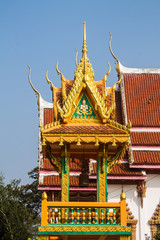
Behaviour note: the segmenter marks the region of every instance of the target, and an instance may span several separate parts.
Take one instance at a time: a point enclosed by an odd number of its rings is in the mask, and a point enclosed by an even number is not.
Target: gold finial
[[[107,79],[107,75],[109,75],[111,70],[111,67],[109,61],[108,63],[109,69],[107,73],[106,73],[104,77],[106,83]]]
[[[116,88],[116,85],[119,85],[121,83],[122,79],[122,74],[120,73],[119,79],[112,87],[112,88],[115,92]]]
[[[118,73],[119,73],[119,60],[118,59],[114,54],[112,50],[111,45],[112,36],[110,32],[109,31],[110,36],[109,47],[111,54],[115,60],[115,62],[117,62],[116,68],[115,68]]]
[[[39,107],[39,105],[40,93],[35,89],[31,81],[30,77],[31,69],[29,65],[28,64],[29,72],[28,76],[29,82],[36,95],[38,95],[37,103]]]
[[[50,84],[50,87],[52,91],[54,87],[53,83],[49,80],[48,75],[48,71],[47,69],[46,75],[46,79],[48,84]]]
[[[58,66],[58,60],[56,66],[56,70],[59,76],[60,74],[61,76],[61,81],[63,78],[63,74],[59,71]]]
[[[83,40],[83,44],[82,51],[83,55],[87,53],[87,49],[86,38],[86,22],[84,22],[84,27]]]
[[[126,200],[126,195],[123,191],[123,187],[122,190],[122,192],[120,197],[121,201],[124,200]]]
[[[47,193],[45,192],[43,192],[42,196],[42,200],[47,200]]]
[[[116,56],[114,54],[112,50],[111,45],[112,36],[110,32],[109,33],[110,35],[109,48],[112,55],[116,62],[117,61],[118,63],[118,60]]]

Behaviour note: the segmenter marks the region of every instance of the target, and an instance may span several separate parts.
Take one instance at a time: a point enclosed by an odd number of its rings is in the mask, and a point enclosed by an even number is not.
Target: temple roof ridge
[[[119,72],[123,74],[160,74],[160,68],[131,68],[124,66],[120,63],[120,60],[119,63]]]
[[[109,50],[110,49],[111,54],[115,60],[116,63],[117,61],[116,67],[117,68],[115,68],[118,73],[121,74],[119,73],[126,74],[160,74],[160,68],[130,68],[122,65],[118,58],[115,55],[112,50],[111,45],[112,36],[110,32]]]

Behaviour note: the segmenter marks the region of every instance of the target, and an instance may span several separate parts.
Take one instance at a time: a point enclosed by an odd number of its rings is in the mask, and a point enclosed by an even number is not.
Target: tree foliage
[[[2,176],[0,176],[0,240],[26,240],[27,238],[35,236],[37,231],[37,227],[40,223],[40,203],[41,199],[39,191],[37,190],[38,180],[38,169],[34,168],[31,172],[28,173],[29,177],[34,181],[30,184],[20,186],[20,180],[12,180],[10,184],[5,185],[4,180]]]
[[[154,236],[155,240],[160,240],[160,232],[156,232],[156,234]]]

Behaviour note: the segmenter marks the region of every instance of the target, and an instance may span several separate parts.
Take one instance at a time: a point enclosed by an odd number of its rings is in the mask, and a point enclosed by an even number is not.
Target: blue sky
[[[60,78],[57,74],[55,69],[56,61],[59,60],[59,68],[67,79],[73,79],[75,68],[75,46],[79,51],[78,60],[81,56],[83,34],[83,22],[86,21],[88,56],[95,72],[95,80],[100,80],[108,70],[108,61],[110,62],[112,69],[111,75],[108,77],[107,86],[112,86],[117,79],[115,69],[114,61],[110,54],[108,46],[109,40],[109,32],[112,32],[112,48],[115,54],[123,65],[128,67],[147,68],[160,68],[160,63],[159,59],[160,53],[160,0],[146,1],[127,1],[87,0],[76,1],[69,0],[65,1],[43,0],[13,0],[0,0],[0,76],[1,80],[0,95],[1,119],[0,117],[1,133],[0,142],[1,146],[0,171],[5,177],[5,181],[8,182],[12,179],[22,179],[22,183],[27,183],[28,179],[27,172],[38,164],[38,109],[35,95],[28,82],[28,70],[27,65],[29,64],[31,68],[31,80],[35,87],[41,94],[44,99],[51,101],[51,92],[48,84],[46,83],[45,76],[47,69],[49,72],[49,77],[56,86],[60,88]]]

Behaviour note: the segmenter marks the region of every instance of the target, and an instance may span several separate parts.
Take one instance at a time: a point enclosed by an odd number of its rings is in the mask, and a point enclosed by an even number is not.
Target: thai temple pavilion
[[[153,240],[155,232],[160,230],[160,69],[137,69],[124,67],[113,53],[111,46],[111,37],[109,44],[110,51],[116,63],[117,79],[112,87],[106,87],[107,76],[110,72],[110,64],[107,72],[102,80],[95,81],[92,66],[87,56],[86,29],[84,22],[84,28],[82,52],[82,56],[76,67],[73,80],[67,80],[59,70],[57,61],[56,69],[61,78],[61,88],[57,88],[49,79],[47,71],[46,79],[51,88],[52,94],[52,103],[44,101],[39,92],[34,88],[30,79],[31,68],[29,72],[29,80],[32,88],[38,96],[39,115],[40,119],[39,138],[39,189],[42,193],[41,225],[38,229],[38,235],[44,240],[62,239],[69,240],[91,239],[106,240],[110,239],[119,240],[143,240],[150,236]]]

